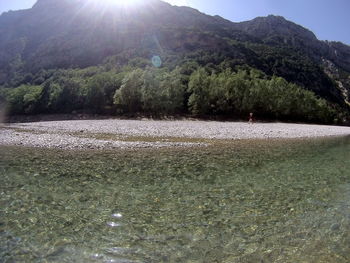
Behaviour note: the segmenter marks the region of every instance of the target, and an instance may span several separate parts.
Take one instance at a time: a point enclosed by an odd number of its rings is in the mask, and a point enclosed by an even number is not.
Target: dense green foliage
[[[240,70],[233,72],[229,69],[217,74],[208,74],[202,67],[191,75],[189,85],[189,90],[191,93],[189,100],[189,105],[190,109],[193,114],[216,114],[230,116],[244,116],[251,112],[255,112],[261,117],[273,119],[288,119],[310,121],[321,121],[330,122],[335,118],[335,113],[324,99],[317,98],[313,92],[302,89],[296,85],[288,82],[283,78],[274,76],[269,78],[261,72],[254,69],[248,70]]]
[[[114,104],[123,112],[134,113],[141,112],[148,113],[152,115],[165,114],[175,114],[184,112],[184,102],[185,86],[181,81],[181,76],[178,69],[171,72],[165,70],[148,68],[147,70],[136,69],[128,73],[123,80],[120,89],[116,90],[114,97]]]
[[[157,117],[184,114],[200,117],[221,116],[228,118],[246,118],[251,111],[260,119],[272,119],[305,121],[331,123],[338,118],[334,109],[325,100],[318,97],[311,91],[306,90],[277,76],[270,77],[261,71],[245,66],[232,69],[224,63],[218,66],[210,65],[203,67],[194,62],[189,61],[171,70],[167,68],[156,68],[146,65],[142,68],[131,65],[123,67],[109,67],[105,66],[53,71],[42,71],[33,77],[33,84],[22,84],[16,88],[0,88],[0,99],[7,103],[8,114],[63,113],[69,113],[73,112],[107,114],[147,115]]]

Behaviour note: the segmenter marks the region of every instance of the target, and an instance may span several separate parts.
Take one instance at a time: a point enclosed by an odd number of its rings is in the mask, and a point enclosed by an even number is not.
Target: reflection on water
[[[0,262],[211,262],[311,262],[344,263],[350,261],[350,138],[301,141],[245,141],[203,149],[148,150],[115,152],[72,152],[4,147],[0,148]]]

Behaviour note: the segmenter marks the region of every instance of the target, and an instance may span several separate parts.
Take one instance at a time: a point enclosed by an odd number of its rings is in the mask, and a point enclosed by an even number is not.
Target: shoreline
[[[230,122],[187,120],[135,120],[113,119],[99,119],[97,120],[81,120],[51,121],[16,123],[5,123],[0,126],[0,145],[9,146],[19,146],[76,150],[87,149],[117,149],[176,148],[200,147],[213,145],[217,142],[222,142],[255,139],[292,139],[346,136],[350,136],[350,127],[302,124],[280,123],[256,123],[250,124],[246,122]]]

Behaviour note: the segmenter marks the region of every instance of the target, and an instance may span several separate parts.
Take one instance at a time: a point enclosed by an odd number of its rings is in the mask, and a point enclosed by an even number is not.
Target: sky
[[[285,18],[313,31],[320,40],[340,41],[346,44],[350,45],[350,0],[166,0],[172,4],[189,6],[197,9],[202,12],[212,15],[219,15],[234,22],[250,20],[258,16],[266,16],[270,14],[284,16]],[[0,13],[10,10],[14,10],[30,8],[37,0],[0,0]]]

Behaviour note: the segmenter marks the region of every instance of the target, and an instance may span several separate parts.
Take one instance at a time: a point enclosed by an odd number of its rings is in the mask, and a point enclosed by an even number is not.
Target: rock
[[[331,226],[331,231],[335,231],[333,232],[338,231],[340,230],[340,224],[336,223],[332,225]]]

